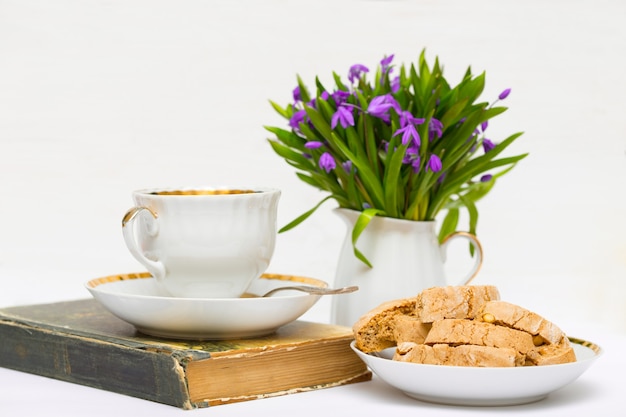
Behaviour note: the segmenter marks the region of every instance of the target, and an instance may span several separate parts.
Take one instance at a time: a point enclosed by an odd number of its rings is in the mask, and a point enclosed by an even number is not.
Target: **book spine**
[[[7,368],[101,389],[170,405],[185,409],[196,408],[189,398],[184,365],[168,354],[137,349],[78,336],[61,335],[50,330],[38,328],[14,322],[0,321],[0,366]]]

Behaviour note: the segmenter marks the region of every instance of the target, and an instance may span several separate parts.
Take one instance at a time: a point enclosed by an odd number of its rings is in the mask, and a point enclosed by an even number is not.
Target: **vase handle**
[[[468,240],[475,250],[475,256],[476,260],[472,268],[459,285],[466,285],[470,283],[475,277],[478,273],[482,265],[483,259],[483,251],[480,242],[476,236],[470,233],[466,232],[456,232],[447,236],[443,241],[440,246],[441,251],[445,260],[445,255],[447,246],[453,238],[463,238]]]

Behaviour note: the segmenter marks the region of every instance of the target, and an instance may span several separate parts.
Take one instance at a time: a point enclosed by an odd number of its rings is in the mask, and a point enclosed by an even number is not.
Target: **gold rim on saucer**
[[[146,279],[153,278],[149,272],[138,272],[134,273],[130,273],[113,275],[92,279],[85,284],[90,288],[95,288],[101,285],[115,282],[139,279]],[[316,279],[307,277],[288,275],[269,273],[265,273],[261,275],[260,279],[283,281],[293,283],[298,283],[323,288],[329,287],[326,282]],[[255,297],[257,295],[245,293],[241,298],[248,298]]]

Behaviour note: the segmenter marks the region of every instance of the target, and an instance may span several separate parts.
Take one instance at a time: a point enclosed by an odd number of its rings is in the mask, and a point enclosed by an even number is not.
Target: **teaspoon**
[[[325,288],[312,286],[300,285],[298,286],[290,286],[280,287],[273,289],[261,296],[263,297],[267,297],[279,291],[288,290],[295,290],[304,292],[315,295],[328,295],[350,293],[358,290],[358,286],[352,286],[333,289],[334,288]]]

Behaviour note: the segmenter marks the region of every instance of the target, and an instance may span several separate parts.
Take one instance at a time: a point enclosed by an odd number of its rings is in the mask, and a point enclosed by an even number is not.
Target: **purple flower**
[[[493,176],[490,174],[484,174],[480,179],[481,182],[487,182],[491,180]]]
[[[442,136],[443,130],[443,124],[438,120],[434,118],[432,118],[429,123],[429,140],[431,141],[436,138],[440,138]]]
[[[498,100],[503,100],[507,98],[509,95],[511,91],[511,89],[509,88],[507,88],[499,94],[498,98],[500,99]]]
[[[336,165],[335,161],[333,157],[330,153],[326,152],[324,152],[320,157],[319,162],[319,166],[323,169],[328,173],[336,167]]]
[[[429,159],[427,165],[427,169],[429,169],[433,172],[437,172],[441,171],[442,167],[442,163],[440,159],[437,155],[433,154],[432,154]]]
[[[388,112],[392,107],[397,113],[401,113],[401,109],[398,103],[395,99],[390,93],[385,95],[377,96],[373,98],[370,102],[368,106],[367,113],[374,117],[380,118],[386,122],[389,122],[389,116]]]
[[[414,117],[409,111],[402,111],[400,114],[400,120],[401,128],[396,131],[393,136],[395,136],[402,133],[402,144],[405,145],[412,141],[416,147],[420,147],[421,141],[419,134],[414,126],[424,123],[425,119],[419,118]]]
[[[352,66],[351,66],[349,70],[348,78],[351,83],[353,83],[358,80],[360,80],[362,74],[365,73],[369,72],[369,69],[365,66],[360,64],[356,64]]]
[[[324,144],[322,142],[318,141],[310,141],[306,143],[305,143],[304,147],[308,149],[316,149],[322,147]]]
[[[394,57],[393,53],[392,55],[388,56],[389,57],[385,56],[380,62],[381,68],[381,76],[380,83],[383,84],[384,82],[385,77],[393,71],[393,69],[390,65]]]
[[[310,107],[318,109],[317,108],[317,103],[316,98],[312,98],[307,105]],[[320,99],[327,101],[330,96],[328,92],[324,91],[320,94]]]
[[[403,127],[409,124],[418,125],[420,125],[424,123],[425,119],[421,118],[417,118],[412,115],[409,111],[402,111],[399,113],[400,117],[400,123]]]
[[[350,173],[353,165],[351,160],[348,160],[342,163],[342,165],[343,169],[348,173]]]
[[[490,140],[486,138],[484,138],[482,144],[485,154],[495,148],[495,144]]]
[[[299,86],[296,86],[293,91],[293,94],[294,104],[301,101],[302,99],[301,95],[300,88]]]
[[[397,114],[401,114],[402,113],[402,109],[400,105],[394,97],[390,94],[386,94],[387,103],[388,101],[391,105],[391,109],[392,108],[395,110]]]
[[[367,111],[370,115],[381,118],[388,112],[391,107],[391,103],[388,102],[386,96],[384,95],[382,96],[378,96],[374,97],[370,103],[369,103]]]
[[[416,129],[414,124],[409,123],[404,127],[399,129],[395,132],[393,136],[397,136],[398,134],[402,133],[402,144],[405,145],[409,143],[413,140],[418,146],[421,144],[419,134]]]
[[[342,105],[338,107],[337,111],[334,114],[331,119],[331,129],[334,129],[339,122],[344,129],[355,124],[354,119],[352,112],[352,109]]]
[[[418,173],[420,168],[421,160],[421,159],[419,155],[417,155],[415,159],[411,162],[412,169],[414,173]]]
[[[414,173],[418,173],[421,163],[421,159],[419,153],[419,147],[414,142],[409,145],[407,149],[402,162],[404,164],[411,164]]]
[[[486,132],[485,131],[488,127],[488,121],[485,121],[481,123],[481,128],[482,132]]]
[[[390,65],[394,57],[394,54],[389,55],[391,56],[385,56],[380,62],[382,69],[382,73],[386,72]]]
[[[394,93],[398,92],[400,88],[400,78],[401,77],[397,76],[391,81],[391,92]]]
[[[307,116],[305,110],[299,110],[293,114],[289,120],[289,126],[298,131],[300,123],[304,122]]]
[[[345,102],[346,102],[349,97],[350,97],[350,93],[346,91],[341,90],[337,90],[331,95],[334,100],[336,105],[339,106]]]

